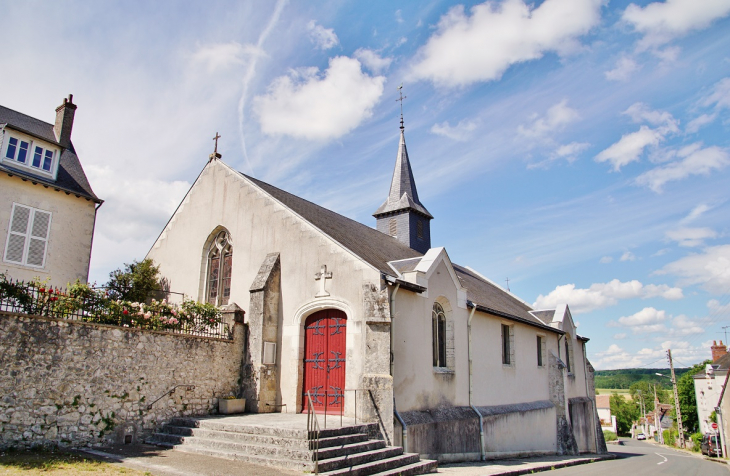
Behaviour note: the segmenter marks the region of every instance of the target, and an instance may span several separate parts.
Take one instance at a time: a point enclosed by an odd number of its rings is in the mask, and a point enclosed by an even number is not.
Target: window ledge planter
[[[219,414],[232,414],[245,413],[246,399],[239,398],[235,399],[224,399],[222,398],[218,400],[218,406]]]

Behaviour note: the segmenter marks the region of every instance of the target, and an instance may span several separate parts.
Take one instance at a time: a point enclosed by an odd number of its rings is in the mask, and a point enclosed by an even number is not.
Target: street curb
[[[534,473],[559,469],[567,467],[615,459],[618,457],[614,454],[607,454],[607,455],[591,457],[551,463],[545,463],[545,465],[506,471],[497,473],[490,473],[490,476],[517,476]]]

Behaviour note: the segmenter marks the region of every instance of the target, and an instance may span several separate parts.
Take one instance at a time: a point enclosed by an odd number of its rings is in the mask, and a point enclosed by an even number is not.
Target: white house
[[[444,461],[523,455],[606,451],[596,411],[592,368],[586,357],[586,339],[578,335],[567,304],[551,310],[537,310],[472,269],[452,263],[446,249],[430,244],[431,215],[418,198],[401,122],[400,142],[388,197],[375,213],[376,228],[366,226],[235,170],[214,153],[146,256],[159,264],[172,289],[206,302],[243,308],[248,326],[248,358],[241,385],[250,412],[303,411],[310,397],[317,411],[353,416],[379,422],[385,438],[409,451]]]
[[[706,365],[705,371],[693,375],[697,406],[698,418],[701,433],[716,432],[712,428],[712,422],[710,417],[717,407],[730,364],[730,354],[727,354],[726,347],[721,340],[719,345],[713,340],[712,352],[713,362]]]
[[[87,281],[96,213],[102,201],[94,194],[70,140],[76,107],[70,95],[56,110],[55,124],[48,123],[4,107],[0,106],[0,239],[2,249],[0,272],[14,279],[30,280],[36,277],[49,280],[50,285],[65,286],[78,280]]]

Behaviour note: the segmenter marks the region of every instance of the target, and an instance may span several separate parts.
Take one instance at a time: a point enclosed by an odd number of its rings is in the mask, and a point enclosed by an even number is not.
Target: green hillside
[[[655,373],[659,373],[670,376],[670,369],[646,369],[640,368],[638,369],[602,370],[595,372],[595,387],[605,389],[629,389],[631,385],[637,382],[645,381],[653,385],[666,389],[671,389],[671,382],[669,378],[659,376]],[[675,368],[675,373],[677,380],[690,369],[687,368]]]

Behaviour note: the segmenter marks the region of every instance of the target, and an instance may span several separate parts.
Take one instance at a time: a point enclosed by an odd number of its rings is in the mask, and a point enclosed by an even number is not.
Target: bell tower
[[[402,110],[402,101],[405,97],[401,93],[398,100],[401,104],[400,139],[395,166],[388,197],[373,215],[376,219],[376,226],[377,230],[390,235],[417,251],[424,253],[431,248],[430,227],[430,221],[434,218],[419,201],[417,190],[407,151],[404,134],[404,124]]]

